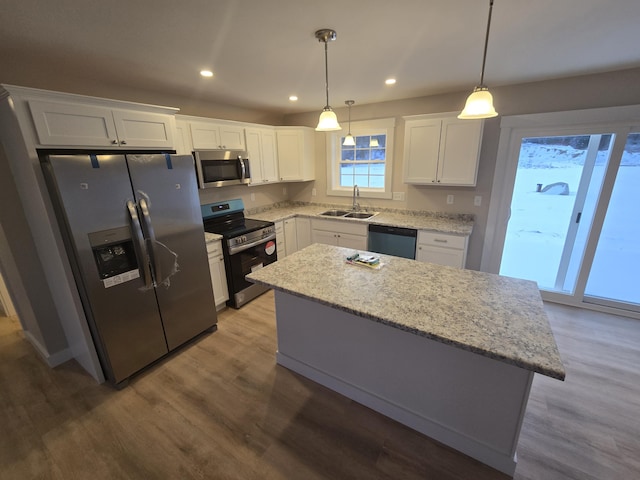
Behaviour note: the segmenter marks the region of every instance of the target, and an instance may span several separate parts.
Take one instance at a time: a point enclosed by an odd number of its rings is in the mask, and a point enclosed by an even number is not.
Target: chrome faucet
[[[358,202],[357,204],[356,198],[359,197],[359,190],[358,186],[354,184],[353,193],[352,211],[360,211],[360,206]]]

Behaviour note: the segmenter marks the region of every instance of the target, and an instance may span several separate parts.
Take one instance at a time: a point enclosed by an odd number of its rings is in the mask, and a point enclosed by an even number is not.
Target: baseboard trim
[[[24,330],[25,338],[33,345],[35,349],[47,364],[49,367],[53,368],[64,363],[73,358],[72,352],[68,347],[58,352],[51,354],[44,347],[29,331]]]

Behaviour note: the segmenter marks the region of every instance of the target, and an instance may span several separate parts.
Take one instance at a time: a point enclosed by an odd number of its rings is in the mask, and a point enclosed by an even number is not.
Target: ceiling
[[[337,30],[337,41],[329,43],[330,105],[342,108],[347,98],[363,104],[445,93],[470,91],[479,82],[489,0],[179,0],[55,0],[16,0],[3,3],[0,20],[0,82],[45,88],[71,78],[94,85],[124,86],[283,114],[319,110],[325,105],[324,45],[316,40],[313,33],[322,27]],[[484,82],[491,87],[640,67],[640,0],[495,0]],[[207,67],[216,74],[210,79],[201,78],[198,72]],[[387,77],[398,78],[395,86],[384,86]],[[300,99],[294,104],[287,99],[293,93]]]

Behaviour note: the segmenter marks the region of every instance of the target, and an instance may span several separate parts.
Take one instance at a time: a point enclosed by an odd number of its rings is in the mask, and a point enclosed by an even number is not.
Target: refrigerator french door
[[[124,383],[130,376],[204,331],[213,329],[217,322],[195,176],[193,157],[164,154],[64,155],[50,154],[42,158],[43,169],[52,198],[87,319],[106,377],[116,385]]]

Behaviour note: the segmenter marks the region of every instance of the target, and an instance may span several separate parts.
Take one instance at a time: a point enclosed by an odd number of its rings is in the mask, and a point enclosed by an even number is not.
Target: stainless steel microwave
[[[198,150],[194,151],[194,155],[199,186],[201,188],[221,187],[230,185],[249,184],[250,180],[250,171],[248,155],[246,151],[236,150],[221,150]]]

